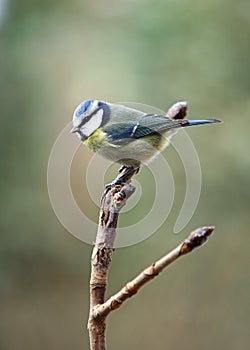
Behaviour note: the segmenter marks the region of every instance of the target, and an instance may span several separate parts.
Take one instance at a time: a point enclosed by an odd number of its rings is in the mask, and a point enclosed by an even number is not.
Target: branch
[[[192,232],[190,234],[180,245],[141,272],[139,275],[129,282],[117,293],[111,297],[104,303],[100,305],[96,305],[93,311],[93,317],[98,319],[105,318],[112,311],[118,308],[128,299],[137,293],[142,286],[154,278],[169,265],[182,256],[190,252],[206,243],[215,228],[212,226],[210,227],[205,227],[199,228]]]
[[[138,169],[128,168],[123,168],[118,176],[112,184],[112,186],[107,186],[107,189],[102,196],[98,230],[95,243],[92,254],[91,263],[90,292],[90,309],[88,325],[90,340],[90,346],[91,350],[105,350],[105,329],[106,327],[105,318],[96,319],[93,315],[93,311],[96,306],[104,303],[104,298],[106,290],[109,269],[112,259],[114,243],[116,235],[116,230],[119,213],[122,208],[126,203],[126,200],[135,192],[135,187],[130,184],[132,176],[138,171]],[[119,182],[123,183],[123,185],[114,185]]]

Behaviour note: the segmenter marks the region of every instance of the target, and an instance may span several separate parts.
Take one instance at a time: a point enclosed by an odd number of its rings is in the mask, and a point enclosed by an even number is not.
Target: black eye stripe
[[[102,126],[106,124],[110,118],[110,107],[109,109],[108,105],[104,105],[98,108],[91,114],[83,118],[82,122],[80,123],[78,127],[79,129],[89,121],[95,113],[96,114],[101,108],[103,111],[102,121],[100,126]]]
[[[80,128],[84,125],[89,121],[96,111],[94,111],[91,115],[84,117],[82,121],[79,125],[78,127]]]

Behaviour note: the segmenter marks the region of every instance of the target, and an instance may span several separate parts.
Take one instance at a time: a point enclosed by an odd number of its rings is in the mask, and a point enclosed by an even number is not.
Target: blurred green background
[[[108,295],[116,291],[145,266],[179,243],[192,229],[204,225],[216,225],[216,232],[206,246],[175,264],[109,318],[107,334],[109,349],[213,349],[249,349],[250,300],[249,262],[250,248],[249,235],[250,171],[249,148],[250,78],[250,1],[214,0],[197,2],[193,0],[122,0],[93,1],[37,0],[0,0],[0,52],[1,74],[0,84],[1,128],[1,181],[0,296],[0,348],[4,350],[25,349],[89,349],[86,325],[88,314],[88,283],[90,268],[91,247],[72,237],[59,223],[50,205],[46,183],[47,163],[51,148],[60,131],[71,119],[72,111],[79,102],[90,97],[110,101],[133,101],[152,105],[165,110],[174,102],[180,100],[189,100],[189,117],[220,117],[225,123],[216,127],[194,128],[188,131],[198,152],[203,174],[201,198],[195,214],[186,228],[178,235],[173,234],[173,227],[184,197],[185,175],[177,156],[171,147],[164,153],[174,173],[177,189],[173,210],[166,223],[152,236],[140,244],[115,251],[110,276]],[[136,180],[144,179],[145,173],[143,169]]]

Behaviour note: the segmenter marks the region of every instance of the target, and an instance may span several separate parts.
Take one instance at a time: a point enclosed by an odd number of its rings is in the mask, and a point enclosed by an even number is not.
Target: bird
[[[124,169],[135,169],[139,170],[140,166],[147,164],[155,159],[169,144],[172,137],[179,129],[191,126],[206,124],[217,123],[221,121],[217,119],[191,120],[185,119],[187,107],[187,102],[177,102],[170,108],[166,114],[160,114],[146,113],[137,109],[131,108],[121,104],[115,104],[94,99],[90,99],[82,102],[77,106],[73,114],[73,124],[72,133],[76,133],[82,143],[91,150],[116,163],[122,164],[120,172]]]

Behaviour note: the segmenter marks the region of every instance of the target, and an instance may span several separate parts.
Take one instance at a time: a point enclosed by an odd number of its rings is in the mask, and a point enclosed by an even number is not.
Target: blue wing
[[[146,114],[141,116],[134,121],[130,123],[115,123],[104,126],[103,130],[107,133],[107,137],[110,143],[121,146],[125,145],[134,140],[146,137],[150,135],[156,134],[161,135],[167,132],[172,129],[175,129],[183,127],[203,124],[214,123],[220,122],[220,120],[213,119],[199,120],[175,119],[171,119],[167,117],[162,115],[150,114]]]
[[[145,137],[155,134],[160,134],[166,132],[171,129],[176,128],[183,126],[189,122],[186,120],[178,120],[170,119],[164,116],[151,114],[147,114],[142,116],[135,121],[131,123],[115,123],[104,126],[103,131],[106,132],[109,142],[115,145],[124,145],[134,140]]]

